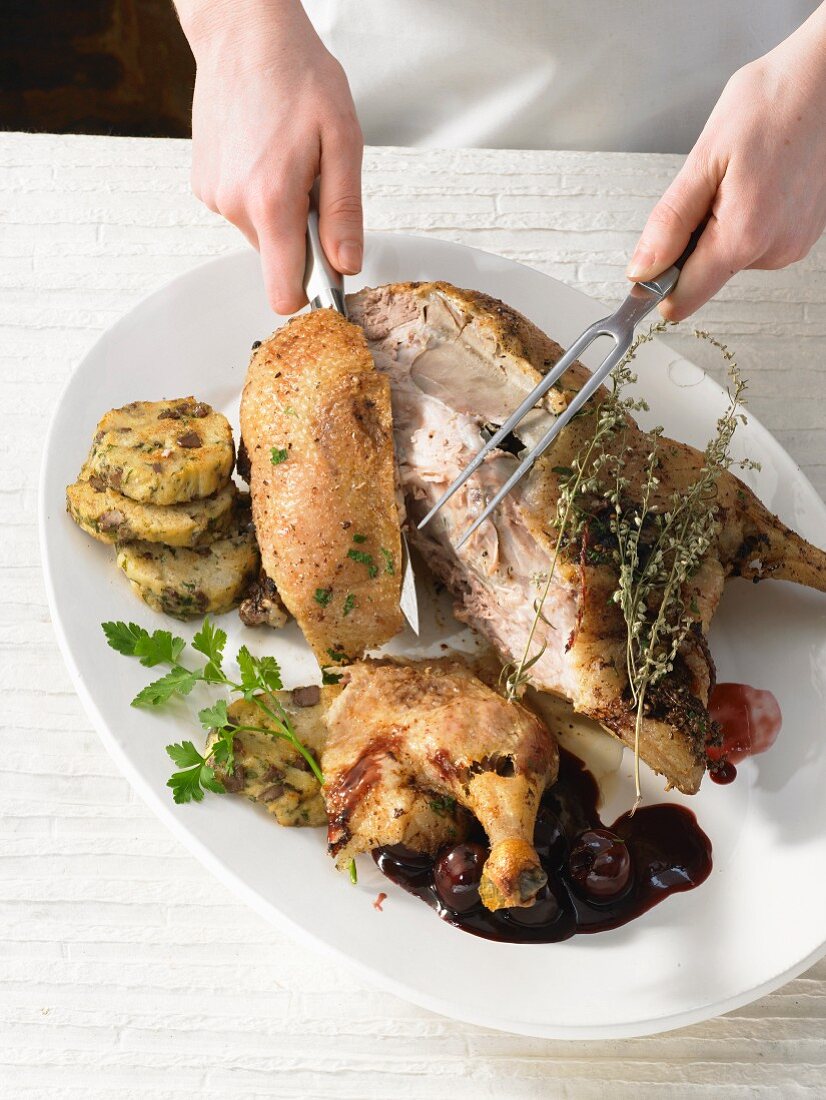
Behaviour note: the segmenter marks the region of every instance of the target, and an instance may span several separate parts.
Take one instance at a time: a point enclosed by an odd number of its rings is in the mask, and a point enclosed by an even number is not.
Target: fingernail
[[[655,259],[654,254],[646,245],[641,242],[636,248],[626,269],[626,277],[634,279],[649,273]]]
[[[362,247],[360,243],[356,241],[344,241],[339,245],[338,252],[339,266],[344,273],[355,274],[360,271],[362,262]]]

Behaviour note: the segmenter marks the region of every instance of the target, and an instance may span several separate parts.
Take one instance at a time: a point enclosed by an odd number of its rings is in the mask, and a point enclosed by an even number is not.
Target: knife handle
[[[330,308],[346,316],[346,307],[342,276],[331,264],[324,253],[319,234],[319,201],[318,180],[316,180],[310,192],[309,199],[305,269],[303,284],[311,309]]]

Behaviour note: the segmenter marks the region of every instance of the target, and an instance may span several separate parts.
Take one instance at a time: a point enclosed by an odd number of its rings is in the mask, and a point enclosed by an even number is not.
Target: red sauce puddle
[[[771,692],[736,683],[720,683],[714,688],[709,701],[709,716],[720,726],[723,736],[722,744],[708,749],[707,753],[710,763],[710,776],[713,781],[724,784],[732,782],[737,775],[735,765],[750,756],[765,752],[774,744],[782,725],[782,716],[778,702]]]

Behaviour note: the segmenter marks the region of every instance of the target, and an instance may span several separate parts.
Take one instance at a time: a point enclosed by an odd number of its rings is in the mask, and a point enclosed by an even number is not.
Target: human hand
[[[739,70],[728,83],[685,164],[650,215],[626,273],[636,281],[653,278],[671,265],[682,253],[694,228],[709,218],[696,249],[683,268],[677,287],[659,307],[666,320],[682,320],[706,302],[740,269],[779,269],[804,257],[826,227],[826,3],[800,29],[770,53]]]
[[[260,253],[268,300],[276,313],[293,313],[307,301],[302,286],[309,191],[316,177],[320,177],[319,226],[322,244],[329,261],[344,274],[356,274],[361,268],[363,248],[361,193],[362,137],[344,70],[319,41],[300,4],[292,0],[178,0],[179,15],[197,62],[193,110],[192,188],[198,199],[238,227]]]

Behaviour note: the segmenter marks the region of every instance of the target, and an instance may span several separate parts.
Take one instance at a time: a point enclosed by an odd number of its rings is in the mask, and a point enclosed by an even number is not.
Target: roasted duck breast
[[[248,462],[253,516],[264,573],[274,584],[286,608],[294,615],[321,666],[360,657],[366,649],[382,644],[402,628],[399,601],[402,565],[388,380],[376,371],[361,330],[332,310],[321,310],[294,318],[254,351],[241,401],[241,433]]]
[[[562,353],[562,349],[520,314],[486,295],[440,283],[406,283],[365,290],[349,297],[350,318],[362,326],[377,367],[391,383],[396,454],[411,525],[428,511],[483,443],[485,426],[500,425]],[[526,649],[539,590],[549,573],[559,532],[554,526],[560,477],[595,426],[593,410],[576,417],[529,474],[458,553],[454,545],[516,466],[516,454],[564,407],[588,375],[579,363],[550,391],[543,406],[525,420],[510,450],[496,450],[423,532],[411,531],[413,542],[456,599],[456,614],[491,640],[504,661],[519,661]],[[705,638],[727,576],[783,578],[826,591],[826,556],[786,527],[731,473],[718,479],[716,536],[685,594],[697,617],[669,674],[659,681],[646,702],[639,746],[641,759],[686,794],[697,791],[706,767],[706,743],[713,732],[706,707],[716,674]],[[590,554],[582,551],[559,557],[534,638],[530,679],[537,689],[562,695],[628,745],[634,745],[635,721],[626,669],[627,624],[611,597],[617,586],[616,569],[609,555]],[[695,481],[704,457],[691,446],[666,440],[658,473],[661,498]],[[629,420],[629,493],[638,490],[649,438]]]

